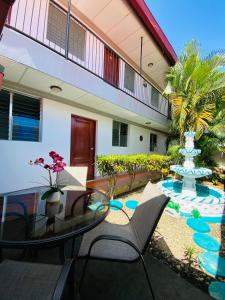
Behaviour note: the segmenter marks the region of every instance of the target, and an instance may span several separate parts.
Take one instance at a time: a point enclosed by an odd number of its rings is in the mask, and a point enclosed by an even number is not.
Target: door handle
[[[91,149],[90,147],[90,150],[94,150],[93,146]]]

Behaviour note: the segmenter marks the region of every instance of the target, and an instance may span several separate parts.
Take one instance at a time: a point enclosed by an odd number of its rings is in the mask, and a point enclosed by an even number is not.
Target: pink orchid
[[[66,164],[67,163],[63,162],[64,158],[54,151],[50,151],[48,155],[52,158],[53,162],[52,164],[47,164],[44,162],[44,158],[41,157],[36,159],[34,162],[30,161],[31,166],[33,164],[38,165],[42,167],[48,171],[49,177],[49,182],[51,187],[53,187],[56,185],[57,188],[57,184],[56,181],[53,185],[52,177],[51,173],[58,173],[63,171]]]
[[[44,163],[44,159],[41,157],[39,158],[37,158],[34,162],[34,164],[38,165],[39,164],[43,164]]]

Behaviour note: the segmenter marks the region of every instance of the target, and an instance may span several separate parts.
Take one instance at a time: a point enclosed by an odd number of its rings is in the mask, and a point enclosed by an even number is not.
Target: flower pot
[[[55,203],[60,201],[60,193],[61,192],[57,191],[52,193],[46,198],[46,202],[49,203]]]
[[[54,217],[62,211],[62,207],[63,208],[61,203],[60,202],[60,201],[56,202],[50,202],[52,203],[47,202],[46,215],[47,213],[48,218],[52,218]]]

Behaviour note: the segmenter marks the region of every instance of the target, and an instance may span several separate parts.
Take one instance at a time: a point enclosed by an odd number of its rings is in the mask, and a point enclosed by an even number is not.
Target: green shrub
[[[106,156],[98,156],[96,162],[97,160],[97,165],[99,174],[102,176],[108,176],[108,194],[110,198],[113,198],[114,193],[116,184],[116,175],[125,171],[124,166],[123,160],[123,156],[119,155],[108,155]]]
[[[177,144],[173,144],[175,145],[170,145],[167,151],[167,155],[170,156],[173,161],[174,164],[181,164],[184,158],[183,157],[179,152],[179,151],[181,148],[181,146]]]
[[[211,181],[213,184],[214,185],[218,185],[219,181],[220,183],[221,178],[219,174],[214,172],[213,173],[211,176]]]
[[[108,182],[109,196],[112,198],[114,194],[116,183],[116,177],[118,174],[127,173],[129,176],[129,190],[131,190],[137,172],[142,171],[159,171],[163,173],[163,171],[168,170],[171,163],[171,157],[163,155],[153,154],[152,155],[148,154],[134,154],[130,155],[108,155],[98,156],[96,159],[98,171],[101,176],[108,176]]]

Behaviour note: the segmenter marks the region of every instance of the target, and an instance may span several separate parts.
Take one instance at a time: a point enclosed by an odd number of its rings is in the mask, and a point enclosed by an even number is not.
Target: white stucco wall
[[[70,144],[71,122],[71,114],[75,114],[93,119],[97,121],[96,132],[96,155],[107,154],[120,154],[143,153],[149,153],[150,134],[151,130],[129,124],[128,147],[112,147],[112,119],[104,116],[47,99],[43,99],[42,128],[42,138],[41,142],[32,142],[14,141],[0,140],[0,192],[7,192],[19,189],[45,184],[45,180],[40,175],[46,175],[45,171],[38,167],[29,165],[28,162],[38,157],[47,157],[49,151],[54,150],[58,152],[65,158],[65,162],[69,165],[70,157]],[[166,135],[158,133],[158,153],[165,153]],[[143,140],[141,143],[138,136],[143,135]]]

